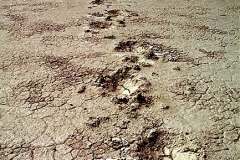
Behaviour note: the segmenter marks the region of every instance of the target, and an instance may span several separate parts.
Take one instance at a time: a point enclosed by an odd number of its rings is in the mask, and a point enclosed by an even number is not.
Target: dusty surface
[[[162,160],[240,160],[240,154],[240,73],[240,33],[239,26],[240,4],[239,0],[215,0],[207,1],[187,0],[183,1],[165,0],[96,0],[92,2],[88,0],[19,0],[13,1],[1,0],[0,19],[1,50],[0,69],[0,159],[8,160],[12,159],[57,160],[125,159]]]

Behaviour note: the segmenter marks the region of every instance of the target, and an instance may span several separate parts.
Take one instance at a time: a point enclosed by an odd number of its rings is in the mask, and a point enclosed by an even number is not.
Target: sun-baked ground
[[[0,159],[9,160],[25,159],[45,160],[92,160],[100,159],[173,160],[240,160],[240,154],[240,51],[240,2],[236,0],[217,0],[207,1],[187,0],[183,1],[165,0],[121,0],[70,0],[66,1],[56,0],[19,0],[13,1],[1,0],[0,7],[0,45]]]

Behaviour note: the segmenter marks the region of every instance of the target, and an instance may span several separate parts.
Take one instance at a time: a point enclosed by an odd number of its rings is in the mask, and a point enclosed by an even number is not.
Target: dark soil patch
[[[115,47],[115,51],[122,52],[133,52],[134,51],[134,47],[137,43],[137,41],[132,41],[128,40],[130,41],[123,41],[119,42],[119,44]]]
[[[93,15],[91,16],[102,17],[104,16],[104,14],[97,12],[91,14]]]
[[[105,29],[110,27],[111,25],[111,23],[98,21],[94,21],[96,22],[92,22],[89,24],[90,28],[97,29]]]
[[[124,62],[137,63],[139,58],[138,56],[129,56],[125,57],[122,61]]]
[[[129,77],[129,76],[128,72],[132,69],[130,67],[126,67],[126,66],[124,67],[119,69],[114,72],[115,73],[104,75],[100,75],[98,79],[97,80],[97,84],[103,88],[107,89],[108,91],[112,92],[116,91],[117,87],[118,87],[119,83],[120,82],[124,79],[128,77]]]
[[[99,5],[104,3],[104,0],[95,0],[91,2],[91,4],[95,4]]]
[[[58,32],[63,30],[68,27],[64,24],[60,24],[49,22],[39,22],[41,23],[36,23],[31,26],[31,30],[29,34],[29,36],[36,34],[41,34],[45,32],[54,32],[52,31]]]
[[[115,39],[117,38],[113,35],[109,35],[111,36],[104,36],[105,39]]]
[[[161,154],[163,147],[169,144],[171,144],[173,138],[173,134],[169,133],[166,131],[160,131],[156,130],[149,133],[147,134],[149,135],[143,135],[140,139],[137,144],[137,152],[138,158],[145,160],[158,160],[164,157],[164,155],[161,155]]]
[[[226,52],[224,51],[207,51],[203,49],[199,49],[200,52],[204,53],[207,57],[214,58],[222,58]]]
[[[11,20],[10,21],[20,22],[25,20],[26,18],[23,16],[17,14],[15,15],[10,14],[5,16],[7,17]]]
[[[107,122],[111,119],[108,117],[96,117],[98,118],[94,117],[89,117],[89,122],[85,124],[90,127],[99,127],[101,123]]]
[[[120,10],[109,10],[108,13],[108,15],[112,17],[116,17],[120,14]]]

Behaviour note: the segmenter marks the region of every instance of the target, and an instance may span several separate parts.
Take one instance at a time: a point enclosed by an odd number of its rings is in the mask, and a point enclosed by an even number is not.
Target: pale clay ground
[[[162,160],[240,160],[240,155],[240,49],[240,2],[236,0],[182,0],[178,1],[170,0],[96,0],[92,2],[88,0],[1,0],[0,19],[1,53],[0,66],[0,159],[7,160],[54,160],[129,159]]]

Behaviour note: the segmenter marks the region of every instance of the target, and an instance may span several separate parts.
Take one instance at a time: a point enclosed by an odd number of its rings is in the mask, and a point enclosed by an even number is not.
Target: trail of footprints
[[[80,83],[84,84],[78,91],[79,94],[84,94],[88,86],[94,86],[101,89],[101,97],[108,97],[111,102],[121,113],[118,118],[111,115],[95,117],[90,117],[83,130],[76,129],[74,133],[67,138],[62,144],[56,144],[48,147],[47,152],[54,155],[52,159],[57,158],[57,145],[65,145],[70,147],[70,154],[72,159],[78,159],[83,157],[89,159],[100,159],[114,151],[119,151],[119,156],[123,159],[161,159],[166,158],[173,159],[172,152],[169,148],[175,139],[180,136],[174,133],[170,133],[162,128],[163,120],[145,117],[137,112],[142,108],[149,107],[154,103],[154,97],[151,93],[151,82],[145,77],[139,77],[138,74],[143,67],[151,67],[156,63],[181,62],[186,62],[190,64],[198,63],[186,53],[176,48],[162,44],[153,44],[145,40],[138,40],[131,37],[118,42],[113,50],[116,52],[129,54],[123,58],[122,61],[123,66],[113,70],[99,70],[88,68],[84,68],[71,64],[71,58],[66,58],[50,56],[41,57],[41,64],[49,68],[56,74],[48,80],[31,81],[25,83],[19,84],[14,91],[16,99],[25,91],[29,92],[29,96],[24,98],[26,103],[30,104],[30,110],[34,111],[51,105],[56,97],[50,95],[44,96],[42,91],[47,84],[51,83],[52,90],[64,91],[68,87],[76,85]],[[97,35],[103,29],[114,29],[114,27],[125,27],[127,24],[124,19],[139,16],[137,12],[132,11],[112,10],[108,10],[103,13],[96,12],[90,14],[98,20],[89,22],[89,29],[84,32]],[[203,88],[204,84],[187,79],[171,87],[169,91],[175,94],[177,99],[188,101],[196,101],[196,106],[203,94],[207,94],[209,88]],[[28,152],[32,155],[37,149],[30,145],[21,144],[20,146],[7,146],[1,145],[1,153],[7,157],[11,154],[16,156]],[[109,136],[105,138],[101,135],[101,139],[97,141],[89,140],[95,135],[88,135],[87,130],[97,131],[103,125],[112,125],[120,129],[119,134]],[[128,127],[137,120],[144,122],[145,126],[138,131],[134,132],[133,139],[125,138]],[[223,133],[229,135],[228,139],[234,141],[239,140],[238,128],[234,127]],[[231,101],[239,102],[239,95],[238,88],[227,89],[228,96]],[[43,26],[40,25],[39,32],[44,32],[43,28],[49,31],[58,31],[62,29],[61,26],[55,25],[48,26],[47,24]],[[200,51],[208,57],[213,58],[224,55],[224,52],[213,52],[200,49]],[[189,151],[204,157],[203,148],[198,147],[196,148],[186,148],[185,152]],[[223,113],[231,108],[233,113],[239,112],[238,108],[229,107],[226,100],[226,105],[218,104],[225,107],[219,108],[219,112]],[[208,101],[201,101],[201,103],[208,103],[201,106],[206,106],[217,101],[213,97]],[[216,122],[220,123],[223,115],[212,117]],[[92,4],[101,5],[105,2],[102,0],[94,0]],[[109,35],[102,38],[112,40],[116,40],[115,35]],[[15,20],[22,21],[22,17],[11,16],[10,18]],[[210,137],[210,144],[216,143],[220,145],[218,141],[212,142]],[[225,150],[224,146],[219,146],[220,150]],[[221,140],[223,134],[219,132],[219,137]],[[177,143],[184,143],[184,138]],[[67,100],[60,105],[62,106],[67,103]],[[180,70],[180,68],[175,68],[175,70]],[[119,119],[124,119],[121,123]]]

